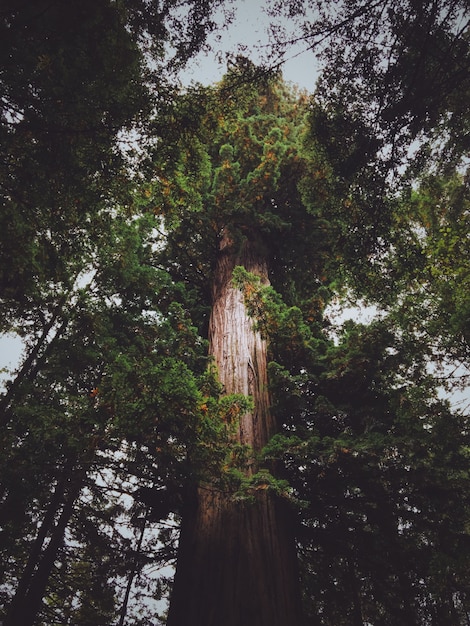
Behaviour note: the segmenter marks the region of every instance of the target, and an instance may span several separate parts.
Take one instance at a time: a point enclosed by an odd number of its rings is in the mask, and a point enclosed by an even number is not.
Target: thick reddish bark
[[[301,625],[299,585],[294,541],[289,530],[288,513],[281,502],[269,491],[258,491],[254,503],[234,501],[230,494],[224,493],[213,486],[205,484],[199,486],[184,510],[176,575],[167,624],[173,626],[296,626]],[[254,411],[241,417],[237,438],[258,452],[275,431],[275,423],[269,409],[266,343],[253,329],[253,322],[246,313],[242,294],[232,286],[232,273],[235,265],[241,265],[267,283],[267,265],[257,247],[247,242],[237,254],[228,236],[222,238],[220,254],[213,286],[213,306],[210,323],[210,348],[226,393],[240,393],[254,397]],[[257,471],[253,460],[247,472]]]
[[[214,357],[220,380],[227,394],[237,393],[252,397],[254,401],[254,411],[241,417],[239,424],[238,439],[240,443],[249,445],[256,451],[260,450],[275,431],[275,422],[270,412],[267,373],[267,346],[265,340],[253,330],[253,321],[247,314],[242,293],[232,285],[233,268],[237,265],[241,265],[248,271],[260,277],[263,283],[268,284],[268,272],[266,262],[255,245],[246,242],[237,256],[234,251],[234,245],[226,235],[221,242],[221,247],[213,285],[213,302],[209,327],[210,354]]]

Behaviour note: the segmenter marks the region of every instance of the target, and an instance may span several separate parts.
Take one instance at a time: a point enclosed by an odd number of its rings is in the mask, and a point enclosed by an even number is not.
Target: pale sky
[[[228,5],[235,11],[235,19],[225,30],[216,33],[208,40],[214,50],[207,54],[201,53],[192,61],[182,77],[184,84],[188,84],[192,81],[207,85],[219,81],[226,71],[225,52],[236,52],[239,45],[247,48],[242,53],[255,62],[259,61],[262,54],[267,54],[270,48],[268,28],[271,20],[264,12],[265,0],[236,0]],[[287,60],[282,69],[284,78],[311,93],[314,89],[317,77],[315,57],[311,51],[305,50],[306,44],[290,48],[286,56]],[[292,37],[298,36],[289,20],[283,20],[282,25]],[[218,23],[224,20],[219,15]],[[221,59],[218,63],[217,56]]]

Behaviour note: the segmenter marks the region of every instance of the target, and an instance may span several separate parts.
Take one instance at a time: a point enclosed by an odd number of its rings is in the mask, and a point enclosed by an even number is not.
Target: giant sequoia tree
[[[468,586],[463,582],[468,474],[464,466],[469,434],[465,417],[453,412],[437,396],[437,383],[427,370],[432,348],[430,338],[418,332],[412,308],[404,317],[393,312],[368,327],[349,323],[333,341],[323,309],[334,288],[347,276],[351,284],[371,294],[373,274],[383,303],[395,297],[406,281],[391,285],[394,276],[409,276],[410,265],[389,251],[393,275],[387,276],[386,246],[397,240],[404,208],[395,195],[387,193],[387,171],[371,149],[373,144],[367,124],[358,119],[341,127],[341,111],[311,103],[308,108],[276,79],[243,83],[253,69],[241,59],[215,91],[197,91],[182,100],[175,122],[186,120],[177,149],[163,157],[156,186],[158,207],[168,215],[168,253],[173,275],[193,286],[211,311],[207,321],[202,311],[195,312],[202,329],[206,323],[212,356],[225,392],[250,394],[255,408],[233,424],[232,443],[249,445],[241,458],[232,451],[224,470],[229,475],[197,482],[187,495],[169,623],[178,624],[191,620],[259,623],[284,610],[284,623],[294,619],[262,590],[292,584],[296,569],[268,570],[269,552],[263,543],[267,534],[288,547],[289,533],[296,535],[306,613],[321,624],[461,623],[468,603]],[[277,478],[279,469],[304,507],[289,519]],[[259,393],[266,348],[255,342],[268,338],[270,396]],[[267,531],[263,525],[269,501],[279,516]],[[407,259],[418,272],[419,249],[412,248]],[[452,511],[453,524],[446,524],[445,508]],[[275,416],[270,428],[263,419],[266,415]],[[300,142],[299,130],[309,128]],[[237,468],[239,484],[232,480]],[[449,562],[455,574],[447,575]],[[432,544],[433,557],[425,550]],[[284,519],[291,528],[285,534]]]
[[[192,215],[180,215],[181,225],[168,236],[175,245],[182,227],[189,236],[185,242],[191,254],[198,254],[191,246],[192,240],[202,239],[202,245],[214,251],[209,275],[211,308],[208,326],[209,350],[224,393],[248,395],[254,404],[249,411],[239,416],[232,426],[232,442],[241,451],[239,469],[245,480],[250,478],[253,484],[244,498],[234,497],[239,488],[214,478],[199,482],[188,495],[184,510],[176,575],[168,624],[283,624],[300,622],[300,592],[294,542],[286,505],[269,487],[265,466],[259,460],[263,448],[278,429],[271,407],[267,370],[268,359],[266,339],[248,314],[242,290],[234,284],[234,270],[239,266],[262,285],[268,285],[274,264],[285,264],[284,246],[277,239],[280,234],[301,226],[302,207],[296,185],[301,168],[298,150],[304,110],[299,100],[285,89],[281,81],[270,79],[247,85],[236,85],[243,78],[242,67],[234,67],[218,88],[203,95],[205,102],[198,128],[182,151],[179,171],[183,188],[192,174],[187,164],[203,162],[206,168],[196,174],[201,178],[200,209],[194,207]],[[164,187],[169,214],[175,218],[180,189]],[[195,229],[199,223],[199,232],[188,233],[188,222]],[[191,265],[200,263],[201,259],[194,258]]]

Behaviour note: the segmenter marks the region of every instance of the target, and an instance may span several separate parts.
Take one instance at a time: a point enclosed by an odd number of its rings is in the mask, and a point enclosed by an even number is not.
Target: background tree
[[[3,562],[5,566],[3,588],[6,599],[13,593],[5,623],[32,623],[40,617],[46,624],[53,606],[57,618],[70,596],[75,596],[80,572],[91,572],[97,563],[90,561],[92,553],[108,572],[99,584],[108,603],[106,615],[116,610],[119,596],[114,589],[131,564],[125,555],[131,547],[125,534],[121,537],[117,525],[131,515],[129,501],[138,487],[150,482],[176,492],[187,473],[184,450],[196,446],[201,433],[198,420],[205,374],[204,346],[191,328],[181,306],[167,292],[169,284],[165,274],[147,264],[152,245],[142,246],[145,231],[152,223],[114,219],[114,237],[101,250],[102,265],[97,263],[94,281],[77,295],[74,304],[67,308],[67,326],[48,343],[47,357],[33,377],[24,380],[12,399],[3,435],[2,482]],[[166,298],[174,301],[164,321],[145,311],[165,308]],[[88,610],[97,602],[105,602],[92,594],[83,596],[83,608],[93,598]],[[108,264],[113,253],[121,262],[112,267]],[[139,471],[139,462],[149,469]],[[166,517],[175,506],[162,513]],[[210,441],[208,428],[204,439]],[[40,603],[45,597],[47,608]]]
[[[337,425],[335,433],[355,433],[356,443],[364,436],[373,447],[353,450],[342,435],[326,458],[338,464],[330,495],[352,467],[366,462],[369,485],[346,486],[328,523],[320,522],[316,514],[308,523],[325,539],[310,546],[316,556],[335,543],[341,546],[337,572],[325,587],[316,578],[319,623],[341,623],[342,616],[328,611],[342,602],[329,595],[337,588],[347,589],[340,612],[348,623],[466,623],[468,590],[461,584],[461,556],[467,550],[468,536],[464,520],[469,506],[464,494],[467,477],[465,466],[468,407],[452,411],[437,396],[441,383],[454,390],[466,386],[466,297],[462,288],[466,283],[465,255],[451,253],[466,249],[466,187],[465,140],[468,109],[459,96],[468,91],[468,6],[459,2],[405,3],[338,4],[336,12],[324,3],[320,20],[307,22],[302,12],[308,3],[291,3],[288,8],[304,21],[304,38],[316,47],[325,36],[324,58],[328,63],[321,77],[310,124],[312,147],[326,163],[324,181],[305,180],[304,199],[320,215],[329,216],[333,247],[343,276],[354,293],[380,306],[384,335],[377,335],[377,326],[346,334],[345,361],[319,359],[310,376],[293,377],[276,368],[281,383],[308,402],[323,394],[327,401],[311,413],[316,434],[323,431],[322,413]],[[385,565],[371,577],[364,571],[382,559],[371,555],[373,529],[395,549]],[[384,345],[377,371],[381,378],[389,363],[393,364],[388,380],[367,379],[371,362],[355,339],[369,337],[371,352]],[[440,493],[452,513],[448,516],[430,494]],[[371,512],[375,506],[388,512],[388,525]],[[326,187],[333,202],[318,202],[319,190]],[[328,368],[320,377],[313,378],[320,362]],[[342,379],[346,395],[331,383]],[[431,544],[435,553],[431,560],[424,554]],[[358,517],[352,501],[364,504]],[[387,571],[393,578],[376,586]],[[346,516],[336,512],[347,508],[352,505]],[[375,502],[364,503],[373,492]],[[321,587],[328,606],[323,608]],[[332,564],[330,551],[324,563]],[[461,493],[456,504],[453,493]],[[455,526],[444,521],[453,518]]]
[[[464,0],[430,0],[400,3],[390,0],[380,3],[367,1],[355,3],[345,2],[335,3],[306,0],[302,2],[270,2],[272,16],[283,14],[294,20],[298,27],[299,39],[317,52],[322,66],[317,97],[337,110],[345,112],[345,118],[352,121],[360,119],[373,129],[375,138],[389,146],[383,157],[391,163],[402,158],[411,140],[433,136],[436,129],[441,129],[443,123],[448,126],[450,142],[440,145],[454,151],[457,146],[465,150],[463,145],[467,115],[467,108],[461,96],[468,90],[469,70],[468,43],[468,3]],[[286,31],[278,27],[275,49],[278,53],[290,48],[291,40],[282,41]]]
[[[461,166],[465,154],[468,118],[465,95],[468,91],[469,70],[468,33],[468,5],[466,1],[391,2],[320,3],[319,2],[270,3],[272,15],[287,15],[297,24],[300,42],[316,51],[321,69],[315,96],[317,105],[312,127],[314,141],[321,145],[327,162],[331,166],[329,183],[337,189],[342,200],[326,210],[339,216],[336,238],[340,254],[346,251],[352,282],[363,285],[369,283],[368,270],[370,257],[379,259],[386,253],[394,209],[391,203],[397,190],[409,184],[430,168],[451,176],[455,168]],[[276,28],[276,52],[288,50],[291,43],[282,28]]]
[[[149,383],[174,399],[173,416],[186,413],[187,441],[177,444],[177,424],[173,424],[172,444],[158,448],[168,458],[167,469],[173,480],[180,474],[169,469],[170,458],[181,460],[181,447],[191,440],[189,411],[199,413],[199,382],[190,362],[200,346],[176,301],[185,299],[180,288],[172,296],[169,278],[154,267],[151,256],[154,223],[140,216],[136,192],[137,163],[145,158],[145,147],[155,129],[150,122],[157,100],[163,106],[171,91],[168,81],[171,70],[182,64],[198,49],[213,26],[209,11],[216,3],[179,3],[152,4],[137,2],[4,3],[0,14],[2,68],[0,78],[2,92],[0,126],[3,150],[0,168],[1,204],[0,301],[3,331],[15,332],[24,340],[25,356],[1,397],[2,451],[2,614],[6,623],[108,622],[119,603],[118,585],[127,577],[129,542],[116,531],[120,518],[132,515],[118,490],[102,486],[102,475],[116,470],[114,455],[130,456],[150,446],[149,459],[157,449],[139,436],[129,415],[122,416],[140,403],[154,434],[157,428],[158,398],[149,399]],[[76,591],[85,572],[103,579],[79,598]],[[114,380],[117,387],[103,400],[106,377]],[[158,299],[162,303],[161,316],[168,314],[168,322],[154,319]],[[187,340],[178,358],[178,328]],[[180,404],[174,392],[180,383],[186,399]],[[131,470],[120,483],[125,496]],[[132,364],[138,361],[140,367],[131,375]],[[171,48],[171,60],[162,53]],[[139,135],[139,150],[135,141],[127,142]],[[168,300],[176,302],[170,313]]]
[[[172,68],[182,64],[202,45],[205,35],[214,25],[210,18],[212,4],[185,2],[176,11],[173,0],[156,5],[138,0],[114,3],[103,0],[99,2],[71,2],[66,6],[45,2],[6,3],[2,9],[1,137],[4,148],[1,166],[2,210],[2,325],[7,330],[21,320],[23,326],[35,324],[32,310],[45,310],[54,293],[71,290],[74,278],[87,266],[84,261],[93,250],[93,234],[103,227],[102,221],[113,206],[129,203],[128,181],[137,157],[136,142],[126,145],[131,130],[139,135],[140,159],[149,138],[151,116],[157,101],[164,103],[170,94],[169,77]],[[174,54],[170,60],[163,53],[165,44]]]

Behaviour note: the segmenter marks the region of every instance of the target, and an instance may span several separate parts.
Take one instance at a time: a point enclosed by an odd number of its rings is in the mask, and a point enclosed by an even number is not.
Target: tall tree
[[[175,625],[193,619],[212,619],[203,609],[214,606],[219,619],[238,620],[223,613],[224,583],[211,578],[212,557],[199,566],[202,555],[212,555],[208,533],[213,531],[223,565],[227,548],[214,528],[219,500],[227,502],[225,512],[237,509],[232,500],[251,493],[256,507],[257,491],[280,492],[279,483],[262,470],[287,472],[293,492],[304,505],[296,522],[292,516],[289,524],[298,541],[306,612],[315,623],[437,623],[444,618],[453,624],[463,623],[469,588],[462,582],[463,562],[458,553],[466,553],[467,472],[465,466],[468,429],[466,417],[453,411],[437,397],[438,382],[429,373],[430,343],[417,333],[406,327],[395,313],[366,328],[350,323],[334,341],[322,313],[335,285],[328,281],[348,276],[351,284],[372,297],[375,284],[382,303],[391,302],[398,292],[398,282],[391,289],[388,258],[379,256],[398,235],[400,221],[410,217],[408,210],[389,190],[387,172],[366,148],[371,145],[370,127],[361,119],[345,119],[339,111],[310,102],[307,116],[311,127],[300,144],[298,132],[304,127],[306,108],[274,81],[240,84],[254,69],[241,58],[218,88],[225,97],[221,105],[212,92],[195,92],[183,100],[178,114],[186,123],[177,146],[158,171],[156,204],[168,213],[168,253],[174,275],[196,287],[211,307],[210,316],[199,321],[208,328],[212,353],[222,381],[231,391],[234,377],[243,383],[236,390],[249,391],[255,357],[238,355],[237,366],[247,363],[248,381],[231,362],[231,341],[242,337],[244,325],[268,337],[274,424],[282,433],[265,439],[264,449],[257,448],[257,431],[241,418],[234,432],[239,443],[251,431],[250,448],[256,448],[256,463],[245,453],[241,492],[223,482],[197,484],[184,512],[179,561],[169,619]],[[408,251],[409,264],[400,263],[392,247],[389,261],[408,288],[422,267],[418,245]],[[251,321],[228,277],[235,276]],[[443,496],[455,522],[449,526],[439,497]],[[225,580],[237,575],[237,560],[232,560]],[[423,235],[410,223],[408,242]],[[238,536],[227,520],[225,540]],[[445,563],[452,563],[456,576],[446,576]],[[204,582],[192,577],[191,568],[203,573]],[[427,556],[425,545],[434,545],[434,558]],[[448,257],[438,245],[440,262]],[[232,328],[231,319],[239,319],[239,328]],[[226,582],[233,595],[238,585]],[[202,600],[192,599],[192,587]],[[449,438],[441,437],[447,423]],[[186,615],[182,598],[191,607]]]
[[[156,188],[168,216],[169,255],[180,260],[174,272],[204,289],[204,280],[210,282],[208,331],[209,351],[225,393],[252,397],[253,408],[234,421],[232,439],[242,451],[239,481],[252,485],[243,499],[236,496],[240,486],[207,480],[195,486],[184,507],[178,562],[168,621],[169,625],[192,624],[281,624],[301,622],[300,591],[290,510],[269,478],[270,465],[259,462],[260,453],[279,426],[272,412],[267,373],[267,338],[251,317],[242,291],[250,292],[249,280],[268,286],[272,276],[287,294],[296,284],[298,291],[321,282],[319,275],[322,264],[322,226],[305,211],[296,185],[306,165],[298,154],[307,99],[290,91],[278,76],[261,79],[255,68],[244,59],[239,59],[216,89],[189,94],[193,127],[186,126],[181,134],[179,159],[163,160]],[[313,267],[310,277],[298,272],[292,261],[294,257],[309,259]],[[188,105],[183,101],[178,115],[187,121]],[[233,283],[235,269],[242,272],[238,286]],[[191,190],[189,205],[185,206],[184,197]],[[198,271],[207,272],[205,279],[198,279]],[[199,120],[193,106],[199,102]],[[165,164],[173,164],[174,173]],[[167,180],[177,180],[172,187]]]
[[[6,149],[0,165],[3,229],[0,303],[3,328],[18,328],[28,344],[25,359],[0,401],[2,410],[0,502],[3,618],[8,624],[105,623],[126,619],[131,588],[149,565],[174,559],[175,532],[159,523],[166,516],[183,519],[169,624],[301,624],[301,591],[306,616],[313,624],[460,625],[468,622],[468,448],[468,419],[441,400],[428,363],[439,358],[468,360],[468,186],[462,165],[468,57],[462,2],[343,3],[304,34],[309,41],[333,33],[337,45],[326,53],[330,63],[315,103],[239,58],[216,88],[190,90],[172,106],[164,53],[170,43],[176,48],[175,67],[197,48],[210,24],[209,3],[187,2],[187,25],[177,2],[102,1],[95,3],[9,2],[1,14],[5,62],[0,74],[4,94],[0,129]],[[381,304],[383,319],[370,325],[346,324],[340,333],[327,323],[324,307],[346,276],[355,291]],[[122,131],[157,132],[154,170],[136,168],[141,154],[125,152]],[[420,158],[400,181],[400,194],[390,176],[413,139],[422,139]],[[404,183],[427,165],[431,170],[408,189]],[[151,103],[157,103],[161,117],[149,125]],[[310,3],[287,2],[291,15]],[[446,78],[459,79],[461,94]],[[136,540],[119,531],[127,524]]]

